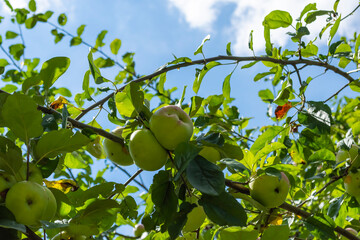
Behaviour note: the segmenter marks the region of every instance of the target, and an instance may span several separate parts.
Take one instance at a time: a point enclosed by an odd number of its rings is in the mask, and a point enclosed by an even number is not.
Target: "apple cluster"
[[[40,226],[40,220],[50,221],[55,216],[57,209],[57,202],[52,192],[47,187],[43,186],[43,179],[41,171],[33,164],[29,164],[29,176],[26,182],[27,163],[23,163],[19,171],[15,176],[0,170],[0,201],[5,202],[5,206],[12,212],[17,222],[29,226],[36,227]]]
[[[164,166],[168,158],[168,154],[167,150],[173,151],[179,143],[187,141],[191,138],[193,131],[193,125],[192,121],[186,112],[179,107],[174,105],[168,105],[157,110],[151,117],[149,121],[149,129],[145,128],[134,131],[130,136],[129,147],[105,138],[103,143],[105,152],[108,159],[122,166],[127,166],[135,163],[140,168],[147,171],[155,171]],[[119,127],[112,131],[112,133],[117,136],[121,137],[123,129]]]

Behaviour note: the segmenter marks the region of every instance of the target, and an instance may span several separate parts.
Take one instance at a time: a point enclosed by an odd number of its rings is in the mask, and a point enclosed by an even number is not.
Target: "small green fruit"
[[[288,194],[290,186],[289,181],[286,175],[282,171],[281,175],[281,179],[275,176],[266,175],[262,175],[258,177],[254,180],[250,182],[250,193],[251,197],[260,203],[264,206],[268,208],[272,208],[280,206],[285,200]]]
[[[33,163],[29,163],[29,176],[28,181],[30,181],[35,182],[41,185],[43,184],[43,178],[41,170],[34,164]],[[27,170],[27,163],[25,162],[24,161],[19,171],[20,176],[21,180],[25,181],[26,180]]]
[[[135,237],[139,237],[145,232],[145,228],[143,224],[136,224],[134,228],[134,235]]]
[[[141,130],[137,130],[132,133],[130,138],[129,147],[130,154],[134,161],[137,166],[142,169],[148,171],[155,171],[159,169],[164,166],[167,160],[168,156],[167,152],[159,143],[149,129],[142,129]]]
[[[105,138],[104,142],[103,143],[104,148],[107,158],[111,160],[113,162],[122,166],[128,166],[134,164],[134,162],[130,154],[126,145],[122,146],[120,143],[112,141],[112,140]],[[111,132],[115,135],[121,138],[123,129],[119,127],[118,127]]]
[[[356,197],[360,197],[360,171],[355,172],[357,173],[350,172],[344,179],[344,186],[347,193],[352,196]]]

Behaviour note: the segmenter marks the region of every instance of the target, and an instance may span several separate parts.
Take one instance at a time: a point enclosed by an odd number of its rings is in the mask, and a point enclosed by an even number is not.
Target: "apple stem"
[[[30,180],[29,179],[29,169],[30,155],[30,147],[28,143],[26,144],[27,150],[27,162],[26,177],[26,181]]]

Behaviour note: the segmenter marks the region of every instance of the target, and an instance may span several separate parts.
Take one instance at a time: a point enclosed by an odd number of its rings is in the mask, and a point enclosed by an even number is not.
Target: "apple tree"
[[[0,23],[9,19],[12,23],[6,31],[3,26],[0,37],[1,56],[0,61],[1,86],[0,97],[0,239],[27,239],[31,240],[52,239],[227,239],[261,240],[278,239],[358,239],[360,206],[359,97],[341,96],[342,90],[347,88],[360,93],[359,64],[360,33],[354,32],[352,39],[338,35],[338,29],[360,6],[349,13],[337,12],[338,4],[347,4],[337,0],[327,9],[318,9],[315,3],[306,4],[296,17],[283,10],[273,10],[265,16],[263,23],[265,46],[261,56],[253,51],[253,36],[250,32],[249,48],[254,54],[250,56],[236,56],[232,54],[230,43],[224,46],[225,55],[205,58],[204,49],[209,36],[195,49],[194,57],[176,57],[151,74],[139,75],[135,70],[134,53],[128,52],[118,58],[121,40],[104,41],[107,31],[100,32],[94,44],[81,37],[86,25],[79,26],[76,33],[71,33],[65,28],[68,20],[66,13],[55,16],[53,11],[37,12],[36,0],[30,0],[27,8],[13,8],[8,0],[2,2],[12,11],[10,19],[0,17]],[[55,56],[47,60],[25,54],[26,48],[23,31],[35,31],[39,24],[51,26],[50,34],[55,43],[70,41],[70,48],[91,48],[86,58],[89,64],[82,83],[82,89],[73,96],[72,90],[54,84],[67,70],[72,60],[65,56]],[[266,113],[272,124],[250,129],[247,124],[252,115],[241,117],[235,101],[238,93],[231,90],[232,74],[236,71],[245,71],[256,64],[263,66],[264,71],[244,81],[262,81],[271,83],[273,89],[260,90],[258,94],[262,101],[275,108],[275,117]],[[330,74],[347,82],[339,89],[333,89],[335,93],[320,101],[308,98],[308,92],[317,77],[325,78]],[[191,91],[179,82],[177,87],[184,89],[181,97],[175,97],[174,89],[166,89],[167,72],[193,68],[194,78]],[[212,68],[220,69],[230,65],[234,68],[222,78],[222,88],[217,94],[201,97],[198,93],[205,78],[211,78]],[[278,46],[271,41],[271,33],[279,28],[286,28],[294,47]],[[106,174],[118,168],[130,178],[125,182],[106,182]],[[303,37],[310,35],[309,26],[316,24],[324,26],[311,41]],[[138,176],[149,171],[153,174],[152,182],[146,183]],[[95,161],[105,161],[107,168],[98,170],[94,167]],[[112,69],[115,75],[106,78],[102,73],[106,69]],[[128,166],[135,163],[139,170],[131,173]],[[134,232],[124,231],[124,226],[134,227]],[[111,131],[105,129],[111,124],[119,126]],[[312,75],[313,68],[321,72],[321,76]],[[321,39],[327,39],[326,47],[320,44]],[[97,117],[100,113],[106,115],[106,119]],[[91,120],[85,120],[87,116],[96,116]]]

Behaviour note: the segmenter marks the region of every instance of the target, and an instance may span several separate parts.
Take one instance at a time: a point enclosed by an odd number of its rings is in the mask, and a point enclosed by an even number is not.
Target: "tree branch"
[[[130,173],[126,170],[117,164],[115,163],[113,163],[115,167],[122,171],[123,172],[129,177],[131,177]],[[149,192],[149,189],[142,183],[135,179],[133,179],[135,183],[136,183],[140,186],[145,190],[148,192]]]
[[[313,215],[312,214],[299,208],[284,202],[283,204],[278,207],[281,208],[293,213],[296,215],[300,216],[305,219],[310,217]],[[225,179],[225,185],[229,187],[238,191],[244,194],[250,194],[250,190],[244,186],[240,183]],[[360,240],[360,238],[357,237],[351,233],[342,228],[338,226],[334,228],[334,231],[346,237],[351,240]]]
[[[27,236],[29,240],[44,240],[36,234],[29,228],[26,226],[26,231],[25,235]]]
[[[230,56],[226,56],[220,55],[220,56],[187,62],[177,64],[163,67],[151,74],[141,77],[130,82],[124,85],[115,92],[110,94],[99,101],[93,104],[84,110],[74,119],[78,120],[81,119],[85,114],[94,108],[105,103],[109,99],[115,95],[115,93],[120,92],[124,90],[126,86],[132,82],[142,82],[153,78],[163,73],[171,71],[177,69],[190,66],[197,65],[202,65],[208,62],[214,61],[229,60],[238,62],[251,61],[266,61],[276,63],[283,65],[290,65],[294,66],[298,65],[303,64],[310,66],[316,66],[324,68],[332,71],[337,74],[342,76],[350,82],[355,81],[349,74],[336,67],[325,62],[316,61],[307,59],[289,60],[274,59],[274,58],[259,56],[242,57]]]

